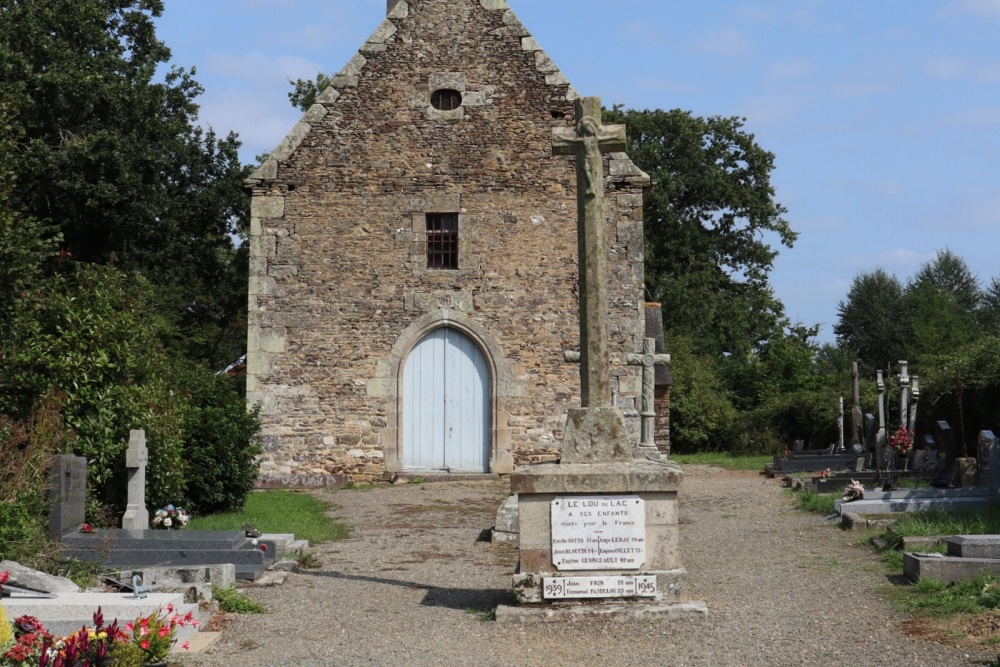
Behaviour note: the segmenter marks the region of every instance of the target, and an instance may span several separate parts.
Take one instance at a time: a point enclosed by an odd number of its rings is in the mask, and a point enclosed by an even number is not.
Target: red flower
[[[144,650],[148,650],[150,646],[150,642],[149,640],[145,640],[140,643],[140,647]]]

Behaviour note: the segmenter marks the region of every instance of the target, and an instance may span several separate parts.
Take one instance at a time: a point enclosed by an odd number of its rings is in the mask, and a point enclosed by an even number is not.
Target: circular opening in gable
[[[436,109],[442,111],[450,111],[458,109],[462,104],[462,93],[453,89],[440,89],[435,91],[431,95],[431,105]]]

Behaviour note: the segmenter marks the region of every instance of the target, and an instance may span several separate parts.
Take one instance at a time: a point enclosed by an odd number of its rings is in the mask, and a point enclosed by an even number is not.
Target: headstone
[[[919,376],[916,375],[912,376],[910,395],[908,427],[912,433],[916,433],[917,413],[920,393],[919,384]]]
[[[69,593],[76,593],[81,591],[80,587],[70,579],[45,573],[22,565],[13,561],[5,560],[0,562],[0,572],[8,571],[10,575],[8,584],[18,586],[25,589],[52,594]]]
[[[941,420],[936,422],[935,429],[935,436],[939,446],[943,458],[948,458],[954,456],[954,432],[950,425],[947,421]]]
[[[876,455],[876,468],[882,471],[885,461],[885,449],[887,442],[887,434],[885,412],[885,386],[882,371],[878,369],[877,374],[878,408],[878,429],[876,437],[875,449]]]
[[[146,446],[144,430],[131,430],[129,444],[126,454],[126,465],[128,477],[127,502],[126,511],[122,520],[122,528],[140,530],[149,528],[149,514],[145,502],[145,476],[148,453]]]
[[[54,541],[59,541],[64,534],[75,530],[86,521],[85,506],[86,502],[87,458],[68,455],[55,455],[51,469],[50,504],[48,537]]]
[[[655,353],[655,339],[650,337],[643,340],[643,354],[626,354],[626,364],[642,366],[642,395],[641,414],[642,418],[640,448],[656,449],[654,438],[655,418],[655,371],[657,366],[668,366],[670,362],[670,355]]]
[[[802,439],[796,439],[793,444],[793,452],[803,452],[805,445],[805,441]]]
[[[978,439],[978,454],[980,481],[980,486],[988,488],[993,496],[1000,494],[1000,439],[991,431],[985,430],[980,432]]]
[[[862,427],[863,417],[860,405],[860,394],[858,370],[858,365],[855,360],[852,364],[852,397],[853,399],[851,417],[851,443],[864,445],[864,436]]]
[[[901,371],[897,377],[900,385],[900,426],[909,428],[909,403],[910,377],[908,373],[908,362],[904,360],[899,361]]]
[[[866,441],[865,439],[866,448],[873,451],[876,447],[877,424],[875,416],[871,413],[866,413],[864,417],[865,423]]]
[[[842,395],[839,399],[839,406],[837,415],[838,427],[838,436],[837,451],[844,451],[845,447],[844,420],[844,401]]]
[[[661,454],[668,456],[670,452],[670,393],[673,382],[669,367],[665,365],[657,365],[655,371],[655,384],[654,399],[656,416],[655,420],[654,439],[656,447]],[[645,307],[645,337],[652,337],[655,341],[655,354],[666,354],[664,334],[662,308],[660,303],[646,302]]]

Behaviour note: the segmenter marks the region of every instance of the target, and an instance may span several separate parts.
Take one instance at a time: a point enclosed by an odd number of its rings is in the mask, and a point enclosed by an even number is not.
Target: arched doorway
[[[418,342],[406,360],[403,381],[403,456],[405,470],[448,470],[454,472],[484,472],[488,470],[491,420],[491,381],[489,365],[483,353],[472,339],[456,329],[442,326],[428,334]]]

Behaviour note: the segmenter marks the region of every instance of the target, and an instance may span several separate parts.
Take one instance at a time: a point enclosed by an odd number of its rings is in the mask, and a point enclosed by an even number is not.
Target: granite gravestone
[[[514,593],[524,603],[548,603],[569,599],[579,601],[575,606],[533,608],[500,606],[497,611],[497,621],[541,620],[563,612],[573,617],[603,611],[582,601],[609,598],[629,603],[619,608],[625,614],[643,604],[642,614],[707,614],[704,603],[688,603],[682,579],[687,575],[680,564],[677,498],[684,474],[675,463],[634,458],[621,412],[611,404],[607,338],[607,223],[603,213],[604,175],[602,152],[625,150],[625,127],[601,125],[601,100],[592,97],[576,100],[576,127],[553,129],[553,154],[575,156],[577,176],[580,319],[581,407],[569,410],[559,463],[520,467],[511,476],[511,490],[519,496],[520,560],[513,581]]]
[[[54,541],[59,541],[62,536],[79,528],[85,521],[86,488],[87,480],[87,458],[70,455],[58,455],[54,457],[51,471],[50,504],[48,537]]]
[[[148,459],[144,430],[131,430],[129,444],[126,454],[126,466],[128,474],[127,506],[122,521],[122,529],[144,530],[150,527],[149,513],[145,503],[145,472]]]
[[[989,489],[991,496],[996,497],[1000,492],[1000,440],[991,430],[985,430],[980,432],[978,439],[978,451],[979,485]]]

